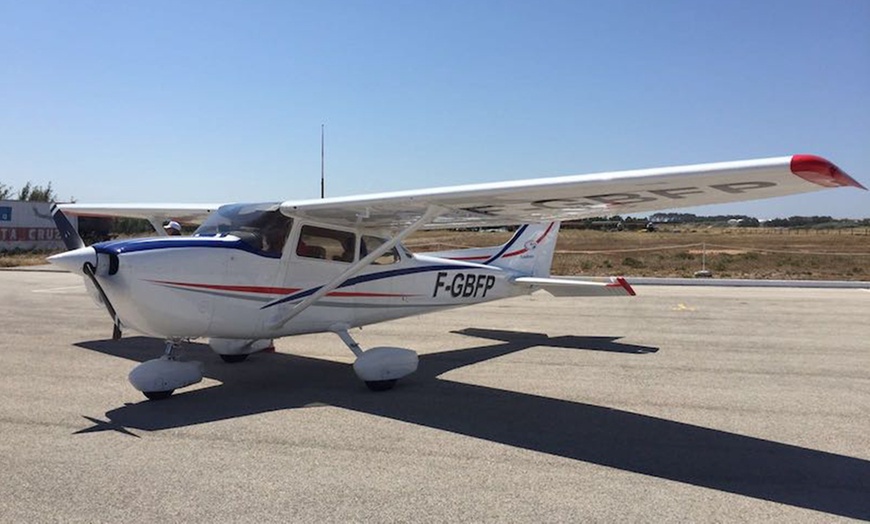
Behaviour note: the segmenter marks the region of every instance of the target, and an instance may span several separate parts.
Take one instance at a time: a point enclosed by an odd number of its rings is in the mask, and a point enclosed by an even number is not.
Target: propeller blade
[[[52,204],[50,212],[57,228],[61,235],[63,241],[68,250],[72,250],[85,247],[84,242],[76,229],[62,212],[56,204]]]

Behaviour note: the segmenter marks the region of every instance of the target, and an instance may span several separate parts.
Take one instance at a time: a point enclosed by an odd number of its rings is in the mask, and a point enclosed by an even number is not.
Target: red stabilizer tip
[[[867,188],[862,185],[831,162],[821,157],[813,155],[793,155],[790,166],[792,172],[796,175],[812,183],[826,187],[846,187],[851,186],[866,190]]]
[[[636,293],[624,277],[616,277],[616,283],[621,287],[626,290],[627,293],[631,296],[635,296]]]

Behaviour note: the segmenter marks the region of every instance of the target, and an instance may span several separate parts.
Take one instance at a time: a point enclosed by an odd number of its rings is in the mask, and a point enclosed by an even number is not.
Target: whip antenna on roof
[[[325,171],[324,166],[325,162],[325,158],[324,151],[325,153],[324,142],[324,123],[321,126],[321,198],[325,198]]]

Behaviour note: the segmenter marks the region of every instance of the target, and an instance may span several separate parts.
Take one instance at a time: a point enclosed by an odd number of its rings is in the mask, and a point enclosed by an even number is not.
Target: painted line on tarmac
[[[82,290],[84,286],[80,285],[73,286],[67,286],[54,288],[40,289],[32,290],[33,293],[52,293],[61,291],[78,290]]]

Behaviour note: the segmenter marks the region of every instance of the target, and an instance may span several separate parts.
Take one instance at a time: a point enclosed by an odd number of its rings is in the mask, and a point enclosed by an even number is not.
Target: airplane
[[[83,276],[87,290],[112,318],[114,340],[127,329],[166,340],[163,356],[136,365],[127,380],[150,400],[167,399],[176,390],[202,381],[202,363],[177,358],[182,343],[207,337],[209,346],[227,363],[241,362],[253,353],[269,349],[276,338],[308,333],[329,332],[336,334],[355,356],[353,368],[358,378],[374,391],[386,391],[418,368],[418,355],[411,349],[396,347],[361,348],[350,333],[352,329],[390,320],[544,291],[560,297],[635,296],[635,291],[623,277],[611,277],[610,282],[584,281],[549,275],[561,221],[766,198],[839,187],[866,188],[828,160],[810,154],[773,158],[479,184],[355,196],[259,203],[193,204],[57,204],[51,213],[69,251],[48,258],[52,264]],[[484,228],[508,225],[520,226],[507,242],[498,246],[413,254],[402,243],[409,235],[421,229]],[[86,246],[65,215],[146,218],[162,236],[110,241]],[[200,224],[191,236],[166,237],[161,226],[167,220]]]

